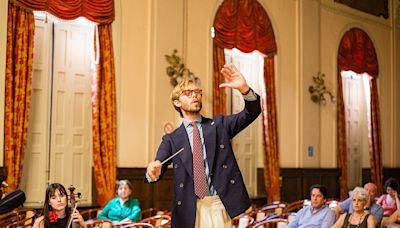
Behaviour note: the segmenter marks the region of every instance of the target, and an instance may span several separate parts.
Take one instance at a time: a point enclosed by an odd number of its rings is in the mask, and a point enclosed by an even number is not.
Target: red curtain
[[[226,114],[226,109],[225,92],[219,88],[219,84],[225,80],[219,72],[224,63],[224,48],[230,49],[236,48],[243,52],[247,53],[256,50],[268,56],[265,60],[264,67],[264,75],[266,92],[266,96],[262,96],[263,117],[264,131],[264,170],[265,188],[270,201],[280,199],[279,167],[277,129],[277,120],[275,98],[274,65],[273,58],[277,50],[273,28],[269,18],[262,5],[257,0],[224,0],[217,11],[214,22],[215,36],[213,42],[214,51],[213,56],[213,114]]]
[[[115,75],[112,38],[112,28],[110,23],[106,25],[100,25],[97,27],[98,41],[95,38],[96,54],[99,60],[96,64],[96,74],[93,80],[93,85],[92,95],[93,101],[92,108],[93,130],[93,154],[95,178],[99,204],[103,207],[115,196],[116,170],[116,98]]]
[[[226,99],[225,88],[219,88],[219,85],[224,82],[225,82],[225,78],[224,77],[221,73],[220,71],[224,65],[225,61],[224,48],[216,45],[215,41],[214,43],[213,52],[213,83],[213,102],[213,115],[215,116],[219,114],[226,114]]]
[[[269,18],[262,5],[257,0],[224,0],[217,11],[214,21],[215,36],[214,41],[215,45],[221,47],[229,49],[236,48],[243,52],[247,53],[256,50],[267,55],[275,54],[277,49],[272,25]]]
[[[375,49],[373,43],[367,34],[362,30],[358,28],[353,28],[345,33],[340,43],[338,53],[338,142],[339,144],[338,149],[339,163],[342,173],[340,182],[341,184],[341,192],[347,194],[347,178],[346,139],[344,106],[343,99],[342,84],[340,72],[350,70],[358,74],[367,73],[372,77],[370,82],[371,100],[371,112],[369,116],[368,127],[369,146],[371,167],[371,179],[377,186],[382,186],[382,180],[383,172],[382,163],[381,138],[379,104],[376,81],[379,70]],[[378,193],[381,194],[381,188],[378,187]]]
[[[11,191],[18,188],[21,180],[25,146],[26,146],[27,132],[29,116],[32,76],[33,54],[33,48],[35,23],[33,11],[23,9],[10,3],[8,5],[7,39],[6,62],[5,97],[4,132],[4,144],[5,164],[7,176],[6,182],[9,184],[7,191]]]
[[[48,12],[57,17],[66,20],[70,20],[75,19],[81,16],[86,18],[91,21],[102,24],[107,24],[113,22],[115,16],[114,7],[114,0],[9,0],[12,2],[22,7],[33,10],[44,11]]]
[[[275,87],[274,57],[275,56],[269,56],[264,59],[264,70],[265,92],[262,96],[262,107],[263,113],[262,117],[264,130],[263,132],[264,138],[264,146],[265,150],[264,161],[264,178],[266,184],[265,189],[268,195],[268,202],[276,201],[280,200],[280,178],[279,155],[278,145],[277,122]]]

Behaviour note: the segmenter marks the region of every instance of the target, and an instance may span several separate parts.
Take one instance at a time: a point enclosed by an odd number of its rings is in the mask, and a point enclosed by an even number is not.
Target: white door
[[[42,205],[47,184],[49,143],[50,96],[49,87],[50,79],[49,55],[50,57],[50,28],[49,24],[44,22],[44,18],[36,18],[35,23],[34,51],[32,83],[31,100],[30,113],[27,136],[27,142],[24,159],[22,180],[21,181],[21,188],[25,190],[26,198],[25,206],[29,206]]]
[[[366,91],[364,91],[362,76],[354,73],[355,72],[342,72],[343,97],[345,106],[346,132],[347,155],[348,169],[348,187],[351,189],[361,184],[361,176],[362,160],[364,155],[368,154],[367,127],[367,118]]]
[[[257,164],[256,159],[258,156],[257,152],[262,150],[262,126],[261,117],[258,117],[250,126],[245,129],[232,140],[233,149],[241,171],[244,179],[245,184],[250,196],[256,196],[257,192]],[[229,50],[225,49],[225,61],[227,64],[234,63],[246,79],[249,86],[260,95],[260,90],[259,85],[262,85],[263,71],[263,65],[264,61],[262,55],[256,52],[250,53],[243,53],[236,49]],[[243,97],[238,90],[227,91],[228,100],[227,98],[227,113],[237,113],[244,109],[244,104]]]
[[[90,75],[91,57],[90,52],[92,33],[91,27],[62,22],[54,23],[54,47],[52,101],[51,136],[50,171],[50,181],[62,183],[69,186],[72,183],[78,191],[82,193],[82,203],[90,201],[91,189],[91,80]]]
[[[92,168],[91,137],[91,82],[90,75],[91,57],[90,53],[93,49],[91,42],[93,35],[93,26],[66,22],[53,22],[53,18],[49,16],[49,23],[44,23],[44,16],[35,15],[36,19],[32,87],[31,105],[30,116],[21,187],[25,192],[27,197],[25,206],[41,206],[43,203],[45,191],[49,183],[59,182],[67,188],[72,184],[77,188],[76,192],[80,192],[82,196],[81,204],[91,203]]]

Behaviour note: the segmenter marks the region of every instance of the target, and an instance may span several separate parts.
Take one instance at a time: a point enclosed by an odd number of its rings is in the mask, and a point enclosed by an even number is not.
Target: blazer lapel
[[[206,148],[207,160],[209,167],[210,172],[212,172],[213,168],[214,161],[216,148],[216,128],[213,120],[209,119],[203,117],[202,128],[205,146]]]
[[[191,148],[189,140],[184,124],[181,124],[180,128],[178,129],[174,138],[175,138],[176,145],[178,145],[182,147],[177,149],[179,150],[183,147],[184,149],[179,156],[182,161],[182,164],[185,168],[189,175],[193,178],[193,161]]]

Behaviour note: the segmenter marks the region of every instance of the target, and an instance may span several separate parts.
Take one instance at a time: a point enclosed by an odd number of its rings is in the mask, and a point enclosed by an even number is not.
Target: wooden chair
[[[326,199],[325,206],[326,204],[329,208],[333,209],[337,206],[338,206],[340,201],[338,199],[330,198],[331,199]]]
[[[36,216],[36,212],[34,209],[28,208],[20,208],[16,209],[11,212],[11,216],[6,219],[2,220],[0,227],[4,227],[32,227],[32,226],[35,221]]]
[[[83,217],[84,221],[97,220],[97,217],[100,212],[101,212],[102,208],[92,208],[94,209],[89,209],[81,211],[80,212],[81,216]]]
[[[141,218],[143,219],[157,215],[161,214],[165,214],[170,215],[168,211],[166,210],[165,210],[158,208],[147,208],[149,209],[142,210],[141,213]]]
[[[133,228],[131,227],[138,228],[155,228],[154,226],[148,223],[138,222],[132,222],[132,223],[122,226],[119,227],[122,228]]]
[[[255,223],[251,226],[247,226],[249,227],[258,228],[256,227],[274,228],[283,228],[287,226],[288,221],[285,219],[280,218],[277,218],[273,219],[265,219],[261,221],[259,221]]]
[[[299,210],[304,207],[304,200],[300,200],[293,202],[289,204],[284,208],[283,213],[293,212],[297,212]]]
[[[113,223],[111,221],[107,220],[93,220],[91,223],[87,223],[87,228],[111,228],[113,227]]]
[[[146,218],[145,218],[138,222],[143,223],[148,223],[154,226],[155,227],[159,228],[170,227],[171,225],[171,216],[169,215],[162,214],[160,215],[156,215]]]
[[[18,214],[17,214],[14,209],[14,211],[13,211],[0,215],[0,227],[5,227],[6,224],[12,224],[13,222],[17,222],[18,218]]]
[[[242,214],[232,219],[232,226],[233,228],[244,227],[251,226],[253,223],[255,219],[251,216],[246,214]]]
[[[24,219],[18,221],[12,222],[9,224],[4,224],[4,227],[7,228],[19,228],[32,227],[34,223],[34,217],[28,217]]]

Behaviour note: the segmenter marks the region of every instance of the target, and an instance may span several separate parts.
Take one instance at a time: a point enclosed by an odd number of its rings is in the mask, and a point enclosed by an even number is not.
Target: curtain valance
[[[276,44],[272,25],[269,18],[262,5],[257,0],[224,0],[218,10],[215,17],[214,24],[215,33],[214,42],[218,47],[231,49],[236,48],[243,52],[248,53],[257,50],[264,54],[269,55],[276,53]]]
[[[378,67],[378,63],[374,46],[371,40],[367,34],[362,30],[358,28],[353,28],[346,32],[341,41],[338,52],[338,67],[339,71],[344,71],[351,70],[359,74],[366,73],[373,77],[377,77],[379,71]]]
[[[115,16],[114,7],[114,0],[11,0],[11,2],[24,8],[27,8],[32,10],[45,11],[50,13],[59,18],[66,20],[72,20],[77,18],[81,16],[86,18],[91,21],[102,24],[108,24],[113,22]]]

